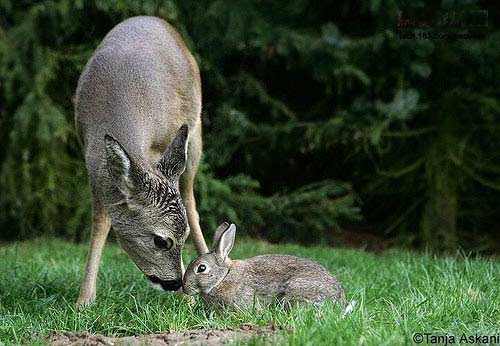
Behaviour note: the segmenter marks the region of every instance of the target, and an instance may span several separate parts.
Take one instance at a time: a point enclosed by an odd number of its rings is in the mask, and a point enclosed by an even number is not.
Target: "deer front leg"
[[[196,202],[194,196],[193,187],[192,183],[185,187],[183,196],[190,229],[190,236],[194,243],[197,251],[198,255],[208,253],[208,248],[204,239],[201,228],[199,224],[199,217],[198,213],[196,209]]]
[[[185,171],[181,177],[180,184],[181,192],[187,215],[188,221],[190,228],[190,236],[195,245],[198,256],[209,252],[199,223],[199,215],[196,208],[196,202],[193,189],[194,187],[194,181],[198,168],[201,157],[202,150],[201,127],[201,121],[199,121],[194,129],[191,138],[188,143],[188,158]]]
[[[91,304],[95,301],[96,295],[96,284],[98,271],[102,253],[110,227],[110,219],[107,210],[103,207],[94,203],[92,217],[92,228],[90,244],[84,276],[77,302],[78,307],[86,306]]]

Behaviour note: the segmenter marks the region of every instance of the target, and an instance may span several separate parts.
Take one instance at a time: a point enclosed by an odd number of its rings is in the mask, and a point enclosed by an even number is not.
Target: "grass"
[[[431,333],[435,335],[500,335],[500,262],[490,259],[472,258],[460,254],[443,258],[397,250],[388,251],[380,255],[355,250],[320,247],[308,248],[289,245],[278,246],[249,240],[238,240],[232,254],[232,258],[243,258],[264,253],[289,253],[314,259],[329,268],[343,282],[348,298],[358,301],[354,314],[341,319],[339,307],[327,306],[318,309],[310,306],[294,308],[290,311],[274,309],[251,313],[212,312],[200,302],[190,305],[178,296],[154,290],[119,247],[113,244],[106,248],[99,277],[97,303],[87,310],[78,312],[73,304],[77,296],[87,249],[86,245],[76,245],[56,240],[35,240],[0,247],[0,340],[5,344],[37,343],[42,336],[54,331],[83,331],[114,336],[118,336],[215,327],[234,327],[246,322],[263,326],[273,324],[281,328],[275,341],[282,344],[301,345],[416,345],[412,340],[413,333]],[[186,252],[187,260],[195,254],[189,246]],[[264,344],[267,340],[252,340],[251,344]]]

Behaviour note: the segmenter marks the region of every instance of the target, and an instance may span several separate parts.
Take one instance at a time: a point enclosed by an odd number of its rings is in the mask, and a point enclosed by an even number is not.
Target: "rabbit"
[[[260,308],[262,303],[267,304],[283,300],[290,303],[309,303],[320,304],[328,299],[337,302],[345,302],[344,290],[338,280],[324,267],[312,261],[295,256],[275,254],[263,255],[243,260],[231,260],[228,256],[233,247],[236,233],[236,228],[234,224],[222,223],[216,230],[212,251],[202,255],[192,261],[187,268],[183,278],[183,290],[185,294],[190,295],[200,293],[203,300],[209,304],[225,307],[248,308]]]

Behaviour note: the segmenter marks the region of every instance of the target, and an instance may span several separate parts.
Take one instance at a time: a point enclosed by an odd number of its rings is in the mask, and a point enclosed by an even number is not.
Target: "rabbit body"
[[[322,266],[312,261],[299,257],[287,255],[263,255],[244,260],[231,260],[229,271],[223,280],[208,293],[201,293],[202,299],[211,304],[226,306],[250,307],[279,300],[284,300],[291,303],[305,302],[310,303],[318,303],[328,300],[344,300],[344,291],[337,279],[327,270]]]
[[[295,256],[274,254],[257,256],[249,259],[241,260],[232,260],[227,257],[234,244],[236,226],[224,223],[217,229],[214,243],[214,247],[210,253],[202,255],[191,262],[186,270],[183,280],[183,289],[186,294],[200,293],[204,301],[210,304],[228,307],[260,307],[261,305],[283,300],[292,303],[320,303],[326,300],[339,301],[345,301],[344,291],[339,281],[325,268],[319,264],[309,260]]]

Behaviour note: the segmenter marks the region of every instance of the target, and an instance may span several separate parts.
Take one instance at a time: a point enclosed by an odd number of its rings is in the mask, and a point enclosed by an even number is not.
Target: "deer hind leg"
[[[84,276],[77,302],[77,305],[81,307],[92,304],[95,300],[96,296],[96,284],[98,271],[102,253],[110,228],[110,219],[107,210],[99,203],[94,199],[93,203],[92,218],[92,229],[89,249]]]
[[[202,148],[201,133],[201,124],[199,121],[190,139],[188,145],[188,158],[185,171],[181,178],[180,185],[182,197],[185,205],[190,229],[190,236],[194,243],[198,254],[204,254],[209,252],[199,223],[199,215],[196,208],[196,203],[193,190],[194,186],[194,181],[200,160]]]

